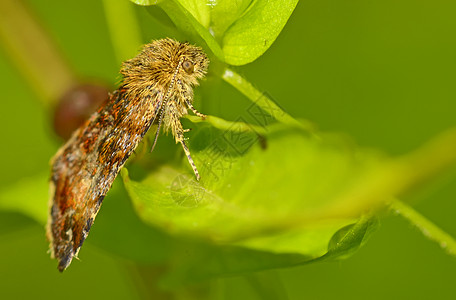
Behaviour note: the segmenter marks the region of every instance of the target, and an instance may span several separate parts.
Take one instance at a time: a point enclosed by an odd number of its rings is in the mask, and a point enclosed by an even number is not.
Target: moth
[[[64,146],[58,150],[51,162],[50,195],[50,209],[47,227],[47,236],[50,242],[51,257],[58,259],[58,268],[61,272],[66,269],[77,255],[88,234],[105,196],[120,170],[154,122],[158,125],[152,149],[155,145],[162,123],[165,131],[171,131],[176,143],[180,143],[198,181],[200,177],[184,138],[185,131],[179,119],[191,110],[196,116],[205,117],[193,107],[193,87],[198,85],[198,80],[204,77],[207,71],[209,60],[201,48],[186,43],[182,43],[168,38],[155,41],[144,46],[141,52],[135,57],[123,63],[120,71],[122,78],[119,88],[109,96],[108,100],[75,132]]]

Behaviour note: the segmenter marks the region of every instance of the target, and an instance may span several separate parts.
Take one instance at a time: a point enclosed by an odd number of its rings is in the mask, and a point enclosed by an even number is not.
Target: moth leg
[[[188,107],[195,115],[204,119],[206,118],[206,115],[203,114],[196,110],[192,104],[188,99],[185,99],[186,104]]]
[[[196,177],[197,182],[198,181],[200,180],[200,176],[195,164],[192,158],[189,150],[183,138],[179,141],[180,142],[184,151],[191,166],[193,170]]]
[[[192,168],[197,180],[199,181],[200,180],[200,176],[195,164],[192,158],[189,150],[185,142],[186,138],[184,137],[184,133],[190,131],[188,130],[183,129],[182,124],[179,118],[176,113],[177,109],[173,106],[175,105],[170,105],[168,109],[168,110],[170,117],[169,122],[169,126],[172,130],[172,132],[175,138],[176,143],[180,143],[188,160],[188,161]]]
[[[204,119],[206,118],[206,115],[203,114],[196,110],[192,104],[193,95],[193,91],[191,90],[189,91],[185,86],[179,78],[177,81],[177,83],[181,89],[181,93],[187,106],[195,115]]]

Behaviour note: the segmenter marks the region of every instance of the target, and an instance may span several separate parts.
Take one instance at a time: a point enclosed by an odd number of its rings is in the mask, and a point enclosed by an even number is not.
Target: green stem
[[[420,214],[411,207],[400,201],[393,201],[390,205],[390,209],[394,212],[400,215],[406,219],[415,226],[422,232],[424,236],[438,243],[447,253],[451,255],[456,256],[456,240],[433,223]]]
[[[228,131],[245,132],[255,132],[261,135],[266,135],[268,131],[265,127],[249,124],[242,122],[238,122],[228,121],[218,117],[212,116],[208,116],[204,119],[196,116],[188,115],[184,117],[194,123],[206,122],[210,124],[214,127],[221,130],[225,131],[230,130]]]
[[[298,121],[284,111],[265,93],[260,91],[254,87],[251,83],[231,69],[226,68],[221,76],[226,82],[230,84],[238,90],[243,94],[256,105],[260,107],[264,111],[279,122],[303,129],[311,132],[315,131],[314,125],[307,121]]]
[[[55,47],[53,42],[42,28],[22,3],[22,1],[12,0],[0,0],[0,42],[19,70],[29,83],[37,94],[42,102],[48,106],[57,101],[76,81],[71,70],[59,52]]]
[[[108,28],[113,46],[118,62],[120,63],[134,56],[137,52],[140,46],[143,44],[140,33],[140,27],[137,21],[134,9],[134,5],[130,1],[122,0],[103,0],[104,7]]]

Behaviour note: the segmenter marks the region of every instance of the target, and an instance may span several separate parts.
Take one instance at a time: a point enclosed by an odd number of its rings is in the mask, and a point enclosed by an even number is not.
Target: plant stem
[[[424,236],[438,243],[447,253],[451,255],[456,256],[456,242],[454,238],[445,232],[433,223],[420,214],[411,207],[404,203],[400,201],[396,200],[390,204],[390,209],[395,213],[400,215],[406,219],[420,230]]]
[[[76,81],[71,70],[54,45],[47,34],[35,20],[22,3],[22,1],[12,0],[0,0],[0,40],[13,62],[17,65],[18,69],[30,84],[43,103],[50,106],[60,98]]]
[[[249,124],[242,122],[238,122],[228,121],[218,117],[212,116],[208,116],[204,119],[196,116],[188,115],[187,114],[186,118],[194,123],[206,122],[210,124],[215,128],[225,131],[248,132],[255,132],[261,135],[265,135],[268,131],[265,127]]]
[[[103,2],[108,28],[113,46],[118,62],[120,63],[134,56],[137,52],[140,46],[143,44],[140,33],[141,31],[136,18],[133,4],[129,1],[121,0],[123,1],[115,0],[103,0]]]
[[[238,90],[243,94],[256,105],[260,107],[264,111],[279,122],[293,126],[298,127],[307,131],[313,132],[315,130],[314,125],[307,121],[298,121],[291,116],[287,113],[274,101],[266,94],[268,93],[261,92],[252,85],[251,83],[231,69],[226,68],[221,76],[226,82],[230,84]]]

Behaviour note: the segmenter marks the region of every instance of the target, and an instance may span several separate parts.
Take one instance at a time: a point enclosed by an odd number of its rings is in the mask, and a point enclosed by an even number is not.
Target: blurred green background
[[[455,124],[456,104],[456,17],[456,3],[449,1],[311,1],[300,2],[277,40],[266,53],[253,63],[236,69],[259,89],[266,92],[294,117],[309,119],[325,131],[345,132],[361,145],[378,148],[390,154],[402,154],[415,148],[439,132]],[[382,225],[366,246],[348,259],[340,262],[311,264],[294,268],[213,280],[209,283],[211,299],[295,299],[364,298],[379,299],[430,298],[451,299],[455,293],[456,260],[427,239],[400,217],[389,217],[382,220]],[[40,298],[91,299],[106,297],[114,299],[139,299],[154,294],[156,299],[169,297],[166,293],[157,291],[155,276],[159,276],[161,267],[141,266],[97,248],[98,227],[103,228],[103,215],[109,213],[110,204],[106,200],[81,254],[82,263],[77,261],[63,274],[57,273],[56,264],[46,252],[48,247],[42,226],[20,214],[0,211],[0,299]],[[0,74],[2,85],[1,149],[2,167],[0,189],[9,187],[26,178],[47,172],[49,160],[61,143],[52,131],[51,121],[52,111],[41,102],[4,49],[0,48]],[[98,0],[63,1],[51,0],[24,0],[51,37],[79,77],[102,80],[113,85],[117,82],[119,65],[110,40],[102,3]],[[414,195],[412,200],[415,208],[450,234],[456,237],[455,204],[456,187],[454,176],[438,181],[430,193]],[[247,99],[224,82],[211,96],[210,102],[202,98],[198,106],[200,111],[234,120],[250,105]],[[141,7],[132,5],[140,22],[143,42],[165,37],[164,29]],[[271,277],[275,280],[269,294],[261,294]],[[164,250],[158,245],[151,252]]]

